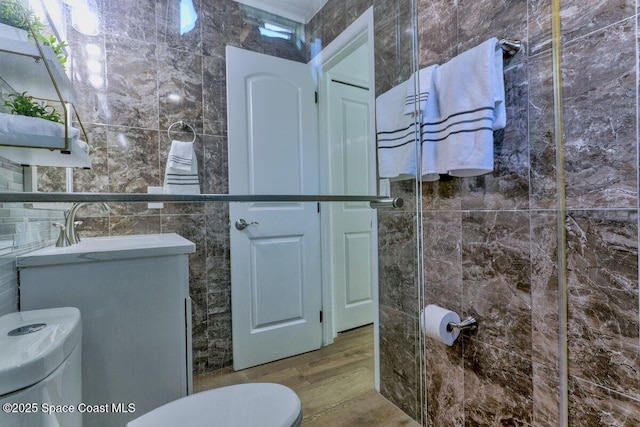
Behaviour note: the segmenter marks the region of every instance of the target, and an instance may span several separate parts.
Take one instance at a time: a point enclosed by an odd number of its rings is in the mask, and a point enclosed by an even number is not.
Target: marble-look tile
[[[230,365],[233,353],[231,327],[231,313],[220,313],[218,314],[211,314],[207,316],[209,340],[209,351],[208,370],[214,370]]]
[[[125,193],[147,193],[147,186],[158,186],[161,182],[159,166],[159,136],[158,131],[119,127],[109,127],[107,133],[109,181],[109,191]]]
[[[417,6],[418,20],[418,46],[419,68],[423,68],[430,65],[443,63],[454,57],[457,53],[457,4],[453,4],[447,0],[418,0]]]
[[[640,425],[640,401],[631,397],[577,378],[569,377],[569,427],[598,427],[602,426],[613,427],[631,427]]]
[[[465,426],[532,426],[533,400],[532,367],[530,358],[499,349],[490,345],[482,343],[476,340],[465,340],[463,345],[464,351],[464,398]]]
[[[530,207],[535,208],[556,208],[557,201],[555,126],[554,87],[552,59],[551,52],[548,51],[529,60],[529,132],[530,172]]]
[[[563,118],[565,134],[565,152],[567,208],[591,208],[637,207],[637,161],[636,72],[636,19],[622,22],[565,46],[562,59],[563,89]]]
[[[203,119],[204,133],[208,135],[214,135],[223,136],[227,134],[227,106],[226,83],[226,63],[225,59],[216,58],[205,56],[203,59],[203,103],[204,115]]]
[[[199,135],[203,131],[203,83],[202,56],[187,52],[159,46],[157,50],[158,64],[158,88],[160,121],[159,125],[161,130],[166,130],[172,124],[183,119],[194,127]]]
[[[161,233],[175,233],[189,240],[195,244],[195,253],[189,254],[189,283],[190,289],[206,290],[206,250],[205,227],[206,221],[204,215],[161,215]]]
[[[378,229],[379,283],[379,294],[380,304],[416,317],[420,310],[418,298],[417,275],[415,270],[416,256],[415,214],[411,212],[382,212],[378,213]]]
[[[228,194],[229,190],[228,181],[228,164],[227,141],[226,137],[208,136],[203,136],[204,146],[204,157],[203,170],[205,174],[202,184],[202,192],[209,194]]]
[[[76,229],[79,235],[80,239],[87,237],[99,237],[108,236],[110,231],[110,220],[109,216],[98,217],[92,216],[77,216],[83,223],[77,226]]]
[[[418,394],[421,375],[420,368],[418,325],[417,318],[405,314],[388,307],[380,305],[380,358],[381,394],[414,419],[419,419],[420,412]]]
[[[552,47],[552,15],[551,0],[528,0],[528,42],[526,46],[529,55],[535,55],[541,52],[550,51]]]
[[[122,216],[112,215],[109,219],[109,235],[126,235],[149,234],[156,234],[161,233],[161,217],[158,215],[148,216],[150,215],[139,215],[135,216],[131,215]]]
[[[182,6],[182,2],[170,0],[160,0],[155,2],[156,10],[157,41],[159,45],[165,45],[172,48],[189,51],[194,54],[202,54],[202,38],[201,25],[202,19],[201,0],[193,0],[192,3],[196,15],[193,29],[186,25],[183,29],[181,25],[182,16],[181,12]]]
[[[231,290],[230,289],[226,290],[213,292],[208,292],[208,314],[211,315],[231,312]]]
[[[57,167],[45,167],[41,166],[37,168],[37,191],[44,192],[66,192],[66,169]]]
[[[425,338],[425,354],[426,384],[426,413],[427,425],[442,427],[464,427],[464,399],[465,391],[463,349],[462,340],[457,340],[452,348],[429,338]]]
[[[527,1],[517,0],[509,0],[497,2],[489,0],[458,0],[458,35],[459,53],[478,45],[490,37],[525,40],[527,33]]]
[[[569,211],[566,220],[567,248],[568,324],[569,371],[572,375],[631,396],[640,400],[640,355],[638,293],[638,215],[636,211],[616,210],[601,211]]]
[[[413,47],[410,4],[405,0],[388,1],[384,0],[374,0],[374,17],[375,29],[374,33],[376,82],[376,97],[398,84],[408,79],[416,69],[417,65],[413,59]]]
[[[533,369],[533,421],[532,425],[538,427],[556,427],[561,425],[560,418],[560,400],[561,393],[559,381],[560,375],[559,370],[555,367],[551,367],[534,362],[532,363]]]
[[[637,14],[636,2],[632,0],[620,0],[613,2],[605,0],[563,0],[560,4],[560,11],[562,22],[562,40],[569,41],[601,29]]]
[[[109,35],[106,40],[107,88],[107,97],[108,107],[107,120],[108,124],[154,129],[158,129],[158,70],[156,45],[149,43]]]
[[[343,0],[345,4],[345,10],[347,26],[353,22],[364,13],[365,13],[368,8],[372,7],[373,3],[373,0]]]
[[[426,182],[422,182],[422,206],[423,210],[461,210],[462,191],[461,186],[463,182],[462,178],[453,177],[446,175],[441,175],[440,181]]]
[[[107,126],[97,125],[84,125],[89,137],[90,156],[92,160],[92,167],[88,170],[75,168],[73,171],[73,183],[75,192],[109,192],[108,159]]]
[[[557,255],[558,257],[557,240],[558,233],[557,226],[557,214],[553,212],[545,212],[533,211],[531,215],[531,264],[532,268],[531,281],[531,306],[533,361],[555,368],[559,366],[559,332],[560,290],[558,286]]]
[[[402,181],[395,181],[391,182],[390,189],[391,187],[390,193],[392,197],[398,197],[403,199],[404,204],[401,211],[408,212],[416,212],[416,180],[404,180]]]
[[[344,0],[328,0],[319,13],[323,15],[322,39],[325,46],[331,43],[341,32],[345,30],[348,24],[346,14],[346,4]]]
[[[207,255],[207,283],[206,287],[208,292],[212,293],[223,292],[231,292],[230,256],[221,256]]]
[[[520,60],[514,64],[505,66],[505,99],[507,122],[505,129],[494,132],[494,172],[475,177],[466,178],[462,180],[462,191],[463,195],[461,203],[462,209],[517,209],[529,207],[529,147],[527,135],[528,127],[528,90],[527,67],[526,61]]]
[[[207,296],[206,292],[190,292],[192,311],[192,345],[193,373],[196,374],[207,372],[209,369],[208,363],[209,359],[208,327],[207,316]]]
[[[219,0],[217,1],[206,1],[202,3],[202,51],[204,55],[224,60],[225,56],[225,47],[231,40],[239,40],[248,29],[244,29],[243,16],[239,3],[231,0]],[[236,41],[235,45],[240,43]]]
[[[133,2],[125,0],[102,0],[103,7],[102,20],[102,27],[105,33],[109,35],[113,35],[151,43],[156,43],[156,25],[155,0],[140,0]]]
[[[423,213],[424,255],[423,261],[424,269],[425,304],[435,304],[459,313],[463,312],[462,299],[462,274],[461,251],[462,240],[461,217],[459,212],[441,211],[426,212]]]
[[[71,52],[71,79],[76,93],[81,94],[75,107],[83,123],[93,123],[106,124],[108,112],[106,77],[106,50],[104,33],[96,36],[86,36],[69,27],[67,34],[69,48]]]
[[[477,334],[477,339],[491,345],[520,354],[530,355],[532,350],[531,333],[531,270],[530,247],[530,224],[528,212],[503,211],[492,212],[462,212],[462,221],[463,312],[458,314],[462,317],[470,315],[475,317],[482,325]]]
[[[227,203],[215,202],[205,204],[205,209],[207,225],[206,235],[207,241],[207,255],[215,257],[230,257],[230,231],[229,208]]]
[[[323,31],[324,15],[321,13],[317,13],[312,18],[305,26],[305,38],[310,59],[314,58],[324,47],[322,29]]]

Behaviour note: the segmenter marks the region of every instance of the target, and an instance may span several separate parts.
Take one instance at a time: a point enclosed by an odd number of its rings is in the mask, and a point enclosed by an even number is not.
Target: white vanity
[[[67,247],[48,247],[18,257],[21,311],[62,306],[74,306],[80,308],[82,319],[82,401],[96,411],[84,412],[84,427],[122,427],[130,420],[161,405],[190,393],[192,384],[191,329],[191,308],[188,285],[188,254],[195,252],[195,244],[176,234],[157,234],[96,238],[84,238],[79,244]]]

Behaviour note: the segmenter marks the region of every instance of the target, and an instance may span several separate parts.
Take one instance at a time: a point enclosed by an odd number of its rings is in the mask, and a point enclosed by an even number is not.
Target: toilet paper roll
[[[450,332],[447,331],[447,325],[452,322],[457,323],[461,322],[458,314],[452,311],[448,310],[436,305],[431,304],[426,306],[421,312],[420,323],[422,332],[427,336],[440,341],[449,346],[452,346],[459,334],[459,329],[454,329]]]

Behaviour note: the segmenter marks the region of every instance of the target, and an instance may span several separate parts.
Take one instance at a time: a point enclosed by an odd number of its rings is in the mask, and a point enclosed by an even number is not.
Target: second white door
[[[334,285],[334,311],[335,331],[339,332],[372,323],[374,306],[373,299],[372,256],[374,234],[372,229],[373,211],[366,202],[330,203],[332,248],[331,259],[332,281]],[[332,190],[338,194],[353,195],[374,194],[370,180],[371,173],[369,163],[371,144],[369,132],[370,127],[369,92],[367,88],[334,80],[329,83],[329,131],[330,141]]]

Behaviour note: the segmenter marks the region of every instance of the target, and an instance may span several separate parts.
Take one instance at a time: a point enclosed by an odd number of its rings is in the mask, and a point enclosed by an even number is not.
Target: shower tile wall
[[[557,277],[558,234],[551,43],[551,1],[507,2],[460,0],[454,4],[441,0],[419,0],[420,67],[442,62],[492,36],[524,40],[528,49],[505,63],[508,124],[504,132],[495,132],[495,172],[484,176],[423,184],[423,214],[425,303],[435,303],[478,318],[481,326],[476,336],[459,340],[452,348],[426,340],[426,414],[430,426],[492,426],[496,425],[559,426],[559,297]],[[638,167],[636,45],[636,2],[562,1],[562,63],[567,215],[559,221],[566,231],[568,310],[569,426],[628,426],[640,424],[640,355],[638,297]]]

